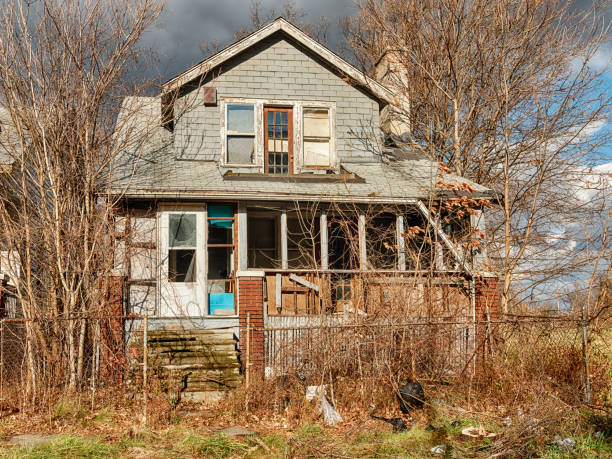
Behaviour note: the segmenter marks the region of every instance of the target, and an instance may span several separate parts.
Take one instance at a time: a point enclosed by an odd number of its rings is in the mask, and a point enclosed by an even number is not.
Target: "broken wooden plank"
[[[290,274],[289,277],[292,280],[318,293],[319,291],[319,287],[315,284],[295,274]]]

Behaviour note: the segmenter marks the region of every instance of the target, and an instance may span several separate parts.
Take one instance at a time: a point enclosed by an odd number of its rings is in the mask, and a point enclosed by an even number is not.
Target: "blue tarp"
[[[231,228],[233,223],[233,220],[211,220],[210,217],[229,218],[233,218],[233,210],[231,206],[211,205],[213,206],[208,206],[208,213],[209,223],[214,226],[220,227]]]

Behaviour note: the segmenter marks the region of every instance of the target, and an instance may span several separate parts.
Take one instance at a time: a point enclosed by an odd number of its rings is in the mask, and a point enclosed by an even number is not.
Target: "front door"
[[[271,174],[289,174],[293,172],[293,149],[292,126],[292,108],[264,107],[264,123],[265,141],[264,145],[265,155],[265,172]]]
[[[184,211],[169,211],[160,213],[160,232],[159,236],[161,260],[160,267],[160,315],[166,317],[179,317],[183,316],[196,317],[206,315],[206,297],[205,293],[206,275],[205,252],[205,212],[186,210]]]

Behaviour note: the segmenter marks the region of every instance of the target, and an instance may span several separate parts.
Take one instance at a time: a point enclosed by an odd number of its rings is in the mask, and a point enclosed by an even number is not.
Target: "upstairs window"
[[[226,124],[227,128],[226,145],[226,163],[229,164],[249,165],[254,164],[255,152],[255,109],[254,105],[242,105],[232,104],[227,106],[227,115]]]
[[[243,98],[221,99],[221,165],[240,173],[258,173],[278,175],[289,175],[304,172],[310,173],[338,169],[338,156],[336,152],[335,125],[336,106],[334,102],[318,101],[308,101],[264,100]]]
[[[329,168],[330,164],[330,131],[331,133],[329,109],[325,108],[305,108],[303,110],[303,148],[304,166],[314,168]]]
[[[287,108],[266,107],[264,111],[265,127],[264,125],[265,137],[264,147],[265,151],[265,172],[271,174],[288,174],[293,171],[293,150],[292,121],[292,108]]]

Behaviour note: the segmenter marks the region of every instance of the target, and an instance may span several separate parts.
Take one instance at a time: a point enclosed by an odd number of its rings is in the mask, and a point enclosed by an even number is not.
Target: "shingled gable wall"
[[[277,34],[268,38],[210,72],[204,82],[205,87],[211,86],[217,88],[217,98],[243,98],[271,100],[336,102],[336,147],[340,160],[375,159],[373,153],[365,149],[363,138],[371,138],[379,132],[379,104],[373,97],[353,86],[305,51],[294,45],[281,35]],[[189,108],[175,123],[175,149],[181,159],[216,161],[220,159],[221,143],[220,131],[221,105],[204,106],[204,91],[200,91],[199,100],[194,102],[192,93],[188,93],[177,101],[176,107],[179,114],[186,103]]]

